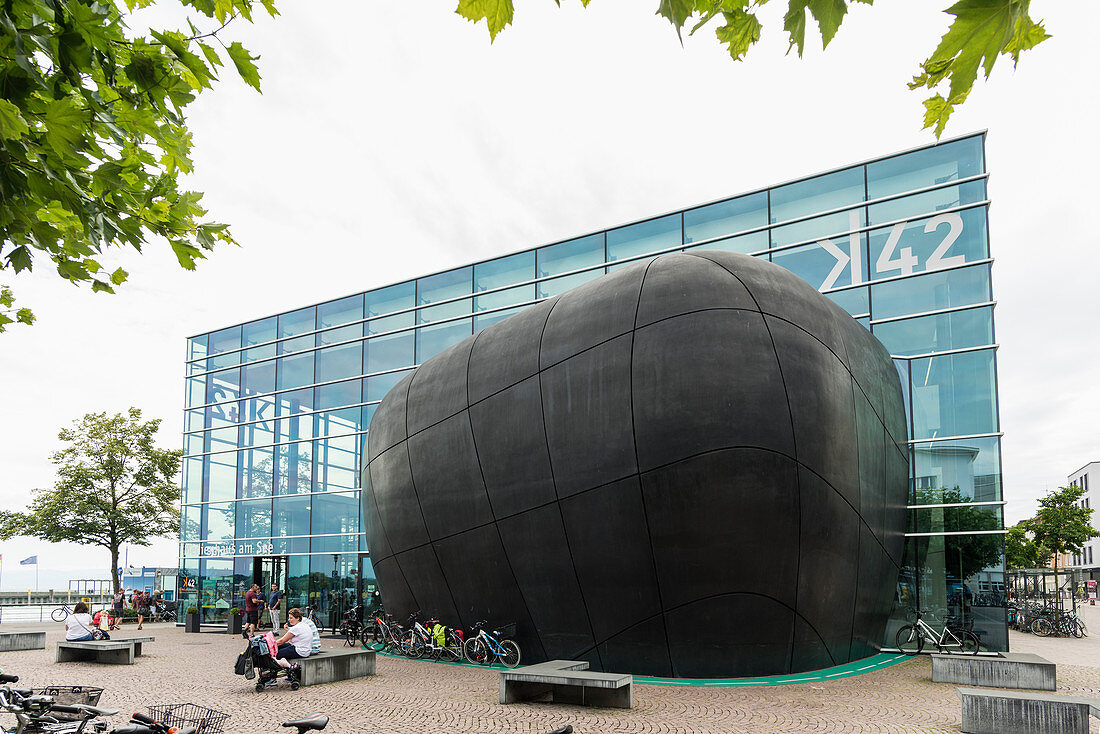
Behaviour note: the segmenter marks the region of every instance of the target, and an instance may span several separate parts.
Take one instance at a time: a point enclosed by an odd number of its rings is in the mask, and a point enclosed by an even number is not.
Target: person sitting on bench
[[[302,613],[299,608],[293,608],[288,611],[288,629],[284,635],[275,640],[278,647],[275,660],[281,667],[288,668],[296,667],[290,660],[305,658],[311,654],[313,643],[313,632],[310,626],[303,621]]]
[[[93,621],[87,605],[83,602],[78,602],[75,606],[73,612],[66,619],[66,641],[89,641],[93,640]]]

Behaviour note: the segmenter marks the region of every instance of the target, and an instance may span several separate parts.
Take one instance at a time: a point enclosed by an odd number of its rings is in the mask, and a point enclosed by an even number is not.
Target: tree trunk
[[[118,569],[118,558],[119,550],[117,544],[113,544],[111,548],[111,560],[112,562],[111,573],[113,585],[113,593],[116,594],[120,591],[121,585]]]

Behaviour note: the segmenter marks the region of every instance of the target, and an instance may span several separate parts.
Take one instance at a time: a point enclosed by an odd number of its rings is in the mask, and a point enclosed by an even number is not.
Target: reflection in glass
[[[272,495],[274,457],[272,448],[260,448],[239,451],[240,478],[239,482],[240,490],[240,497],[245,498],[266,497]]]
[[[359,440],[353,435],[334,437],[314,442],[317,462],[314,491],[325,492],[359,489],[360,458],[358,451]]]
[[[422,306],[432,304],[470,294],[472,290],[472,267],[464,267],[417,280],[417,305]],[[471,307],[470,298],[418,311],[418,323],[430,322],[470,313]]]
[[[866,241],[862,235],[856,234],[842,239],[834,238],[832,242],[833,252],[818,243],[779,251],[772,253],[772,262],[796,274],[816,289],[820,290],[853,285],[853,272],[858,279],[855,283],[864,282]],[[850,260],[853,251],[856,258],[855,266]]]
[[[412,366],[415,362],[415,335],[412,331],[371,338],[366,343],[366,373],[373,373]]]
[[[354,343],[322,349],[317,352],[315,382],[325,382],[359,376],[363,373],[363,342],[355,342]]]
[[[997,436],[980,438],[913,444],[912,451],[914,470],[914,493],[913,504],[944,504],[956,502],[994,502],[1002,500],[1000,458],[1000,440]]]
[[[242,368],[241,391],[243,395],[274,392],[275,388],[275,361],[270,361],[246,365]]]
[[[864,201],[864,175],[862,167],[855,167],[772,189],[770,193],[771,222],[775,223]]]
[[[358,404],[361,400],[361,386],[362,382],[359,378],[316,387],[316,408],[322,410],[347,405]]]
[[[243,326],[243,346],[253,346],[275,340],[276,336],[276,327],[277,317],[272,316],[261,320],[252,322]]]
[[[363,325],[359,323],[349,325],[320,332],[316,336],[318,346],[324,346],[349,341],[363,336]]]
[[[416,330],[416,357],[418,363],[422,363],[433,356],[458,343],[472,334],[472,322],[469,318],[438,325],[422,327]]]
[[[875,335],[893,355],[913,355],[971,347],[991,345],[993,340],[992,307],[984,307],[876,324],[871,328]]]
[[[317,309],[317,329],[323,329],[363,319],[364,296],[360,294],[319,305]]]
[[[271,536],[272,518],[272,499],[259,499],[257,500],[243,500],[237,503],[236,514],[236,530],[237,538],[259,538]]]
[[[601,265],[605,262],[605,241],[603,232],[540,248],[536,254],[538,278],[557,275],[592,266]]]
[[[412,370],[404,370],[406,371],[393,372],[366,378],[365,381],[364,400],[370,402],[381,401],[387,392]]]
[[[683,244],[681,217],[679,213],[607,231],[606,237],[608,261],[620,260],[677,246]]]
[[[909,219],[950,208],[978,202],[984,200],[986,196],[984,179],[955,186],[951,186],[884,202],[868,207],[869,224],[875,224],[902,219]]]
[[[226,453],[214,454],[204,457],[204,473],[206,481],[205,499],[211,501],[236,499],[236,480],[237,470],[236,461],[237,455],[234,450]]]
[[[960,269],[931,273],[920,276],[871,286],[872,317],[882,319],[991,301],[990,271],[988,264]]]
[[[899,223],[887,228],[872,230],[869,234],[871,278],[875,280],[922,272],[952,268],[987,258],[988,246],[985,207],[956,212],[949,212],[929,218]]]
[[[273,511],[272,536],[283,536],[308,535],[310,519],[310,497],[276,497],[273,502]]]
[[[213,355],[226,351],[239,349],[241,346],[241,326],[235,326],[209,334],[209,354]]]
[[[752,228],[768,226],[768,192],[759,192],[689,210],[684,213],[684,244],[738,233]],[[764,249],[765,245],[756,249]]]
[[[279,339],[296,336],[314,331],[316,323],[316,309],[312,306],[278,316],[278,335]]]
[[[202,508],[197,505],[184,505],[181,509],[181,526],[180,537],[181,541],[194,541],[201,540],[200,534],[201,528],[201,514]]]
[[[276,494],[309,494],[312,486],[312,442],[307,440],[294,443],[278,445],[276,449],[276,455],[275,490]]]
[[[868,288],[864,287],[862,288],[854,288],[842,291],[831,292],[823,294],[854,316],[861,316],[869,313],[869,295]]]
[[[953,142],[868,164],[866,168],[868,195],[873,199],[906,192],[932,184],[953,181],[979,174],[984,171],[981,135]]]
[[[308,352],[300,355],[278,358],[277,363],[277,389],[283,390],[296,388],[311,384],[314,380],[314,352]]]
[[[214,503],[203,505],[203,540],[210,540],[233,539],[235,530],[234,521],[234,502]]]
[[[995,356],[994,349],[911,360],[911,365],[914,435],[916,439],[989,433],[997,431],[996,385],[994,372]]]

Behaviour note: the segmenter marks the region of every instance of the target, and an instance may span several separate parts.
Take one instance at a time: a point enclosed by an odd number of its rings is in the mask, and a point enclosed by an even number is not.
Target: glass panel
[[[200,601],[202,621],[207,623],[224,622],[233,603],[233,559],[204,559],[200,561],[201,579]]]
[[[206,427],[217,428],[229,427],[236,424],[238,416],[238,403],[221,403],[205,407]],[[212,450],[208,448],[205,450]]]
[[[357,534],[359,530],[359,508],[358,493],[343,493],[337,494],[331,493],[312,498],[312,534],[333,534],[346,533]]]
[[[475,310],[485,310],[519,304],[524,304],[535,300],[536,288],[535,284],[529,284],[487,295],[474,297]]]
[[[276,494],[307,494],[311,491],[312,481],[312,441],[301,441],[296,443],[280,445],[276,447],[276,483],[275,490]]]
[[[183,460],[182,495],[182,503],[197,503],[203,500],[203,468],[204,460],[201,456],[197,458],[188,458]]]
[[[481,263],[474,266],[474,293],[481,292],[535,279],[535,252],[529,251]],[[475,301],[475,309],[482,310],[513,304],[534,298],[534,286],[530,285],[487,296],[479,296]]]
[[[856,167],[772,189],[770,193],[771,223],[782,222],[793,218],[817,213],[864,201],[864,173],[862,167]]]
[[[620,260],[678,246],[683,244],[680,213],[667,216],[611,230],[606,233],[608,261]]]
[[[542,299],[563,293],[582,284],[601,277],[605,274],[605,268],[598,269],[543,281],[538,284],[538,297]]]
[[[362,374],[363,364],[363,342],[353,343],[319,350],[316,362],[316,382],[325,382],[358,376]]]
[[[240,497],[245,498],[263,497],[272,495],[273,461],[273,450],[268,448],[246,450],[239,452],[240,480]]]
[[[973,267],[934,273],[871,286],[872,315],[877,319],[887,318],[991,301],[990,271],[989,264]]]
[[[313,414],[298,414],[276,420],[276,443],[283,443],[312,438]]]
[[[361,388],[362,380],[354,379],[315,388],[317,409],[328,409],[341,406],[361,403]]]
[[[209,354],[216,354],[227,351],[241,348],[241,326],[235,326],[209,334]]]
[[[274,360],[247,365],[242,368],[241,393],[245,395],[274,392],[275,388],[275,376],[276,366]]]
[[[236,538],[248,538],[267,537],[271,535],[272,519],[272,499],[260,499],[258,500],[244,500],[237,503],[236,516]]]
[[[239,398],[240,380],[240,367],[216,372],[208,373],[206,377],[206,403],[220,402]]]
[[[279,394],[277,397],[277,410],[276,415],[281,416],[285,416],[307,411],[311,410],[313,406],[313,392],[312,387]]]
[[[322,329],[359,320],[363,318],[364,299],[363,295],[359,294],[317,306],[317,328]]]
[[[418,363],[422,363],[433,356],[458,343],[467,337],[472,335],[472,320],[468,318],[434,326],[423,327],[416,330],[416,354]]]
[[[282,390],[295,388],[310,384],[314,381],[314,352],[310,352],[294,356],[279,358],[277,372],[277,389]]]
[[[210,370],[219,369],[230,366],[236,365],[240,363],[241,353],[237,351],[224,353],[208,358],[206,367]]]
[[[846,249],[847,237],[844,233],[860,228],[864,223],[863,208],[823,216],[771,229],[771,244],[773,248],[810,240],[829,238]]]
[[[192,433],[190,434],[185,434],[183,448],[185,455],[192,455],[204,453],[204,437],[202,433]]]
[[[296,336],[315,330],[316,318],[316,308],[312,306],[292,312],[278,315],[278,338],[283,338]]]
[[[353,553],[357,551],[359,546],[359,535],[334,535],[332,536],[314,536],[311,540],[311,547],[314,553],[323,552],[327,554],[340,553]],[[347,579],[340,579],[341,582],[347,582]]]
[[[912,222],[900,222],[892,227],[872,230],[870,236],[871,278],[878,279],[955,267],[988,257],[985,207],[958,212],[951,212]]]
[[[862,288],[854,288],[849,290],[826,293],[825,295],[847,311],[853,315],[863,315],[869,313],[869,295],[868,288],[864,287]]]
[[[327,436],[342,435],[354,433],[360,429],[360,407],[337,410],[331,410],[315,413],[315,438],[323,438]]]
[[[363,335],[363,325],[358,323],[317,333],[317,342],[318,346],[323,346],[357,339]]]
[[[294,555],[289,557],[287,609],[297,607],[304,609],[308,602],[309,569],[309,556]]]
[[[417,305],[422,306],[470,294],[472,290],[472,266],[457,269],[417,280]],[[471,307],[470,298],[428,309],[421,309],[418,313],[418,323],[425,323],[470,313]]]
[[[394,311],[415,307],[415,282],[408,282],[381,289],[365,294],[365,311],[367,317],[381,316]],[[414,324],[414,313],[410,312],[403,314],[373,320],[367,323],[366,335],[376,334],[410,326]]]
[[[310,519],[310,497],[276,497],[273,502],[272,536],[279,536],[308,535]]]
[[[981,438],[913,444],[914,484],[914,495],[911,499],[911,504],[948,504],[962,502],[993,502],[1002,500],[1000,460],[1000,439],[996,437]]]
[[[329,438],[315,442],[315,449],[317,457],[317,471],[315,477],[314,492],[330,491],[351,490],[359,488],[360,459],[358,452],[359,441],[357,436],[351,435],[337,438]]]
[[[984,180],[978,180],[961,185],[948,187],[885,202],[869,207],[869,223],[874,224],[894,220],[912,218],[941,210],[981,201],[986,197]]]
[[[365,373],[371,373],[407,367],[415,364],[415,334],[411,331],[368,339],[366,343],[366,362]]]
[[[872,325],[872,331],[893,355],[914,355],[970,347],[991,345],[993,338],[993,307],[985,307]]]
[[[536,254],[538,278],[565,273],[587,267],[603,264],[605,260],[604,233],[599,233],[552,245],[539,249]]]
[[[482,315],[476,315],[474,318],[474,331],[477,332],[493,324],[503,320],[523,310],[522,306],[515,308],[505,309],[488,314]]]
[[[686,211],[684,215],[684,244],[690,243],[737,233],[745,230],[768,225],[768,201],[767,192],[760,192]]]
[[[216,429],[206,432],[204,450],[207,452],[217,452],[228,451],[236,448],[238,433],[238,429],[231,425],[227,427]]]
[[[252,346],[272,341],[276,339],[276,326],[277,318],[273,316],[261,320],[252,322],[243,326],[243,346]]]
[[[772,253],[772,262],[785,268],[807,281],[814,289],[823,290],[865,282],[866,265],[862,253],[866,252],[866,242],[864,236],[856,234],[833,240],[834,252],[818,243],[803,246]],[[850,258],[854,250],[855,262]]]
[[[769,249],[769,234],[767,230],[724,239],[684,248],[685,252],[696,250],[709,250],[724,251],[745,254],[750,254]]]
[[[236,452],[229,452],[206,456],[204,465],[206,481],[206,500],[210,501],[229,500],[235,499],[237,495],[236,486],[237,467],[236,462],[237,456]]]
[[[190,360],[201,358],[207,356],[208,335],[205,334],[187,339],[187,359]]]
[[[914,424],[914,437],[918,439],[946,436],[979,434],[998,431],[994,350],[974,352],[911,360],[911,371]]]
[[[274,439],[274,423],[275,405],[273,396],[249,399],[241,402],[243,419],[250,422],[241,425],[239,440],[241,446],[259,446],[270,445]]]
[[[868,196],[873,199],[905,192],[982,173],[984,169],[981,136],[976,136],[872,163],[866,166]]]
[[[904,359],[894,359],[893,362],[899,376],[903,395],[903,404],[905,407],[905,415],[907,426],[907,435],[908,439],[912,439],[913,435],[911,409],[910,378],[909,361]],[[910,463],[913,464],[912,457]]]
[[[203,406],[206,402],[206,379],[203,377],[191,377],[186,380],[186,389],[185,391],[187,407]]]
[[[396,372],[365,378],[365,400],[370,402],[381,401],[387,392],[412,370],[404,370],[406,371]]]
[[[367,405],[362,406],[362,425],[364,429],[369,428],[370,423],[374,413],[377,409],[378,403]]]
[[[185,411],[185,431],[197,431],[205,428],[205,410],[203,409]]]
[[[186,505],[181,508],[181,530],[180,537],[182,541],[194,541],[201,540],[200,534],[201,528],[201,516],[202,508],[197,505]]]
[[[269,359],[276,355],[276,344],[268,344],[263,346],[249,348],[244,351],[244,356],[243,361],[248,362]]]
[[[203,505],[203,540],[209,540],[234,539],[234,502],[216,503]]]
[[[304,336],[298,337],[282,341],[278,343],[278,354],[287,354],[301,351],[312,348],[315,344],[317,338],[312,334]]]

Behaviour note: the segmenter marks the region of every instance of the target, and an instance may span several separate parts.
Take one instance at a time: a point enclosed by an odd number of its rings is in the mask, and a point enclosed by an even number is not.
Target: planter
[[[200,630],[200,625],[201,615],[198,613],[187,613],[185,619],[185,631],[189,633],[193,632],[197,634]]]
[[[239,615],[230,615],[227,619],[226,628],[227,626],[226,632],[231,635],[238,635],[242,634],[243,626],[243,618]]]

